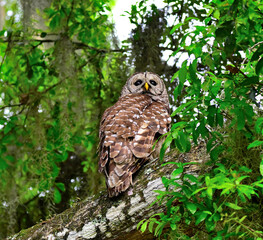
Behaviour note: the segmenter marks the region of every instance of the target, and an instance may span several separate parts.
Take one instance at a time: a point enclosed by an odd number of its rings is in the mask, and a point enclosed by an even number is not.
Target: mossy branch
[[[71,208],[61,213],[46,221],[40,223],[9,238],[13,240],[35,239],[96,239],[100,240],[107,239],[113,239],[117,240],[126,239],[132,240],[139,239],[153,239],[153,235],[149,232],[142,233],[137,230],[137,225],[141,220],[151,216],[155,213],[164,211],[165,206],[158,204],[151,205],[156,199],[157,193],[153,190],[165,190],[162,180],[162,176],[168,176],[174,170],[173,165],[168,164],[163,167],[159,160],[155,159],[144,166],[135,178],[133,187],[119,197],[112,199],[108,198],[106,190],[95,196],[90,197],[76,204]],[[189,161],[194,157],[193,153],[178,157],[176,152],[165,158],[165,162],[172,161],[179,161],[183,159]],[[187,172],[192,172],[197,171],[194,169],[188,169]]]

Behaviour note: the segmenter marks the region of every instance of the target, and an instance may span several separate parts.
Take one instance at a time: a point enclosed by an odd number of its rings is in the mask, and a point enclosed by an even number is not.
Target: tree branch
[[[4,106],[0,107],[0,110],[2,110],[9,107],[16,107],[24,105],[25,104],[20,103],[18,104],[11,104]]]
[[[155,239],[151,233],[147,232],[143,234],[137,230],[137,225],[139,221],[149,217],[155,213],[164,211],[166,206],[157,204],[150,206],[156,199],[157,193],[153,190],[165,190],[162,181],[162,176],[169,176],[174,169],[174,165],[169,164],[162,166],[157,158],[144,166],[135,177],[133,188],[118,197],[113,199],[109,199],[106,191],[101,192],[99,196],[92,196],[81,202],[77,203],[71,208],[60,214],[59,214],[48,220],[40,223],[9,238],[13,240],[20,240],[29,239],[33,240],[44,239],[55,240],[59,239],[63,240],[76,239],[118,240]],[[192,161],[198,157],[192,152],[181,155],[174,153],[165,159],[165,162],[172,161]],[[194,169],[190,167],[186,172],[196,172],[196,165]],[[198,147],[199,155],[200,151]]]
[[[78,41],[72,41],[72,42],[75,46],[76,49],[89,48],[87,49],[93,50],[99,53],[105,53],[128,52],[134,50],[131,48],[111,49],[102,49],[94,47],[82,42]],[[56,37],[54,39],[42,38],[36,36],[30,40],[27,41],[31,42],[39,42],[39,44],[37,46],[43,43],[54,43],[58,41],[59,40],[59,36],[57,35],[51,35]],[[172,51],[176,51],[177,49],[169,47],[159,47],[160,49],[164,51],[167,50]],[[12,42],[23,43],[25,43],[20,40],[22,39],[12,39]],[[2,37],[1,40],[2,38],[3,42],[8,42],[8,40],[7,39]],[[181,50],[180,52],[186,52],[185,50]]]

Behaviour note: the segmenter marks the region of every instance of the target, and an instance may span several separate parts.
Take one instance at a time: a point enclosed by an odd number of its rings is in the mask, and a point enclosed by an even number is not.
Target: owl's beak
[[[148,83],[146,81],[145,86],[146,91],[148,91],[149,87]]]

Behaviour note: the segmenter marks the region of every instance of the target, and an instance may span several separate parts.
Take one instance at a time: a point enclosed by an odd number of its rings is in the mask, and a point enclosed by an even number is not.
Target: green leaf
[[[4,134],[6,134],[10,132],[14,127],[15,125],[14,126],[13,122],[9,122],[5,127],[4,130]]]
[[[217,8],[213,14],[214,17],[219,20],[220,16],[220,12]]]
[[[252,76],[254,77],[249,77],[244,80],[241,84],[241,86],[245,86],[253,84],[257,84],[259,81],[259,76]]]
[[[174,223],[170,222],[170,226],[173,231],[177,229],[177,225]]]
[[[163,223],[158,223],[158,226],[156,227],[154,235],[156,236],[160,236],[162,233],[163,229],[166,224],[166,222],[161,222]]]
[[[218,113],[217,111],[216,118],[216,124],[220,126],[221,127],[223,127],[224,121],[223,115],[222,115],[220,111]]]
[[[197,207],[194,203],[188,202],[186,202],[186,208],[192,213],[190,214],[194,214],[196,212],[197,208]]]
[[[185,132],[179,131],[178,134],[177,138],[175,138],[175,142],[176,146],[179,150],[179,151],[184,152],[188,152],[191,148],[191,144],[189,138],[189,136],[184,133]]]
[[[175,88],[174,93],[174,99],[177,99],[178,97],[181,93],[183,88],[183,84],[179,83],[177,87]]]
[[[257,147],[263,145],[263,141],[255,140],[255,141],[248,145],[247,149],[254,148],[252,147]]]
[[[177,29],[181,27],[184,23],[179,23],[177,24],[171,29],[170,34],[173,34]]]
[[[175,162],[166,162],[161,165],[164,166],[171,164],[176,165],[178,164]]]
[[[174,98],[177,99],[178,95],[180,95],[184,86],[184,83],[186,79],[187,71],[186,67],[187,63],[187,61],[186,61],[184,62],[183,62],[182,66],[178,72],[179,82],[178,86],[175,88],[174,93]]]
[[[200,94],[201,84],[200,78],[199,80],[198,77],[196,75],[196,69],[194,65],[195,62],[192,62],[194,63],[189,66],[189,71],[190,77],[192,81],[194,91],[197,96],[201,95]]]
[[[262,57],[257,64],[255,70],[257,75],[260,75],[258,74],[263,73],[263,57]]]
[[[241,207],[240,207],[237,205],[233,203],[226,202],[225,205],[233,209],[237,210],[241,210],[243,208]]]
[[[242,217],[239,221],[239,223],[243,222],[247,217],[246,215]]]
[[[60,191],[56,188],[54,190],[54,202],[57,203],[57,204],[61,202],[61,195]]]
[[[182,173],[184,169],[182,168],[184,167],[180,167],[178,168],[172,172],[171,176],[174,178],[175,177]]]
[[[262,158],[260,165],[260,173],[263,177],[263,160]]]
[[[207,119],[208,124],[212,127],[214,127],[216,123],[216,116],[217,110],[215,106],[214,105],[210,105],[212,106],[209,106],[207,110],[208,114]]]
[[[253,171],[245,166],[243,166],[239,168],[242,172],[243,171],[247,173],[251,173]]]
[[[206,219],[205,223],[207,231],[210,232],[213,230],[214,230],[214,229],[216,225],[213,221],[208,221],[210,220]]]
[[[214,215],[213,213],[212,220],[213,218],[214,222],[218,222],[221,218],[221,216],[217,211]]]
[[[4,36],[6,32],[5,28],[4,30],[1,30],[0,32],[0,36]]]
[[[137,225],[137,231],[143,223],[144,223],[145,219],[141,220]]]
[[[52,20],[51,20],[49,25],[51,29],[55,29],[56,28],[60,25],[61,17],[59,13],[57,13],[57,14],[53,16]]]
[[[66,161],[68,157],[68,152],[67,151],[63,151],[59,158],[60,158],[60,161]]]
[[[223,152],[225,148],[223,147],[225,146],[220,145],[216,147],[210,152],[210,156],[213,161],[216,161],[221,153]]]
[[[201,212],[202,213],[198,212],[198,216],[195,222],[195,225],[197,225],[206,219],[206,218],[208,214],[209,213],[207,213],[203,211]]]
[[[206,129],[205,119],[202,119],[200,123],[200,124],[197,129],[203,138],[206,138],[208,136],[208,132],[209,132],[207,128]]]
[[[206,175],[208,176],[205,176],[205,182],[207,186],[209,186],[211,182],[210,176]]]
[[[181,68],[180,68],[178,76],[179,78],[180,83],[184,84],[183,83],[185,82],[187,74],[187,70],[186,67],[187,61],[184,61]]]
[[[8,166],[8,165],[4,159],[0,157],[0,170],[4,170],[9,167]]]
[[[206,191],[207,193],[208,198],[211,199],[212,199],[213,195],[213,189],[210,187],[208,187]]]
[[[258,60],[261,54],[263,54],[263,45],[261,44],[259,48],[256,50],[252,56],[251,61],[253,61]]]
[[[166,149],[170,146],[170,145],[172,141],[173,140],[171,135],[167,135],[169,136],[165,139],[165,141],[162,146],[160,152],[160,159],[162,162],[165,154]]]
[[[0,117],[0,125],[4,125],[8,120],[3,117]]]
[[[237,128],[238,130],[242,130],[244,128],[245,124],[245,115],[242,109],[236,109],[235,113],[236,113],[237,124]]]
[[[184,177],[184,179],[188,178],[191,182],[198,183],[198,180],[194,175],[190,174],[185,174]]]
[[[15,161],[15,158],[13,156],[9,155],[8,154],[5,158],[9,163],[10,161],[10,163]]]
[[[153,234],[153,227],[155,223],[155,220],[157,219],[151,218],[150,222],[149,223],[148,228],[151,234],[152,232]]]
[[[201,188],[200,188],[196,190],[192,193],[192,196],[195,195],[201,191],[205,190],[207,188],[205,187]]]
[[[184,128],[185,126],[186,124],[187,126],[187,122],[181,121],[179,122],[178,122],[172,125],[171,131],[173,131],[177,128]]]
[[[247,174],[246,176],[242,176],[237,179],[236,182],[238,184],[242,183],[240,182],[249,177]]]
[[[195,105],[196,106],[197,103],[196,100],[191,100],[189,101],[188,102],[181,105],[171,114],[172,117],[176,115],[178,113],[180,113],[184,110],[182,109],[189,107],[190,105],[192,109]]]
[[[141,232],[144,233],[146,231],[147,227],[148,221],[146,221],[142,224],[141,228]]]
[[[262,136],[263,134],[263,118],[261,117],[262,118],[258,118],[255,125],[255,129],[257,133],[260,133],[262,128]]]
[[[64,192],[65,190],[65,185],[62,183],[56,183],[55,185],[62,191]]]

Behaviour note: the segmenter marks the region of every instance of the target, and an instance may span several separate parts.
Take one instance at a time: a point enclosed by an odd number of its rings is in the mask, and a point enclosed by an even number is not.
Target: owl
[[[99,150],[99,171],[105,174],[109,197],[114,197],[127,190],[132,183],[133,174],[147,161],[155,157],[159,156],[161,146],[164,140],[161,136],[169,131],[171,120],[169,113],[169,102],[166,88],[163,81],[157,74],[149,72],[144,73],[140,72],[133,75],[128,79],[122,90],[119,100],[111,107],[105,110],[100,123],[99,139],[100,137]]]

